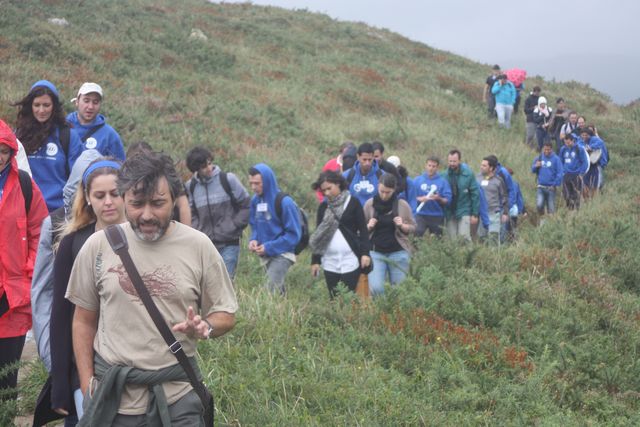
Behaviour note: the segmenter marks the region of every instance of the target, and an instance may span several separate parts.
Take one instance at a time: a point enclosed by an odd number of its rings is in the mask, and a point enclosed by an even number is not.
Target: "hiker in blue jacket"
[[[431,156],[426,160],[425,173],[414,178],[415,206],[414,213],[417,225],[415,236],[422,237],[427,230],[432,234],[442,237],[445,215],[444,207],[448,206],[452,198],[451,188],[448,181],[437,172],[441,161],[436,156]]]
[[[62,191],[75,161],[83,150],[82,144],[77,133],[68,127],[55,85],[46,80],[41,80],[33,84],[29,92],[24,98],[12,105],[19,107],[17,119],[16,134],[25,148],[34,180],[40,189],[50,212],[64,205]]]
[[[600,156],[596,162],[590,165],[588,172],[584,175],[584,183],[585,189],[584,196],[590,198],[595,196],[604,183],[603,169],[605,168],[609,161],[609,157],[607,148],[605,142],[594,132],[594,128],[588,126],[580,130],[580,137],[585,148],[588,154],[590,154],[600,150]]]
[[[479,202],[478,213],[479,221],[471,225],[471,233],[473,241],[477,241],[478,235],[483,236],[487,235],[490,223],[489,213],[488,212],[488,205],[487,201],[486,196],[480,182],[477,182],[478,188]]]
[[[495,108],[497,115],[499,127],[503,127],[507,129],[511,128],[511,123],[510,123],[516,98],[516,90],[513,84],[507,78],[506,74],[501,74],[493,85],[491,92],[495,97]]]
[[[350,193],[359,200],[362,206],[371,198],[377,194],[378,180],[383,173],[374,157],[374,149],[371,143],[365,142],[358,147],[357,156],[357,160],[351,169],[347,170],[343,174],[347,182]]]
[[[556,209],[556,189],[562,184],[563,170],[563,165],[560,157],[555,154],[553,150],[553,143],[548,140],[544,142],[542,153],[533,160],[531,168],[532,173],[537,174],[536,185],[537,183],[536,205],[537,211],[540,216],[544,215],[546,207],[546,213],[551,214],[555,213]]]
[[[122,141],[119,134],[107,123],[104,115],[100,114],[103,98],[103,91],[100,85],[86,81],[80,88],[76,97],[71,100],[77,107],[77,111],[69,114],[67,120],[78,134],[82,142],[85,149],[95,149],[100,152],[103,156],[109,156],[124,161],[125,159],[125,154]]]
[[[560,157],[563,163],[563,175],[562,184],[563,196],[569,210],[579,209],[580,205],[580,201],[583,185],[583,177],[589,169],[589,157],[582,143],[577,141],[575,134],[566,134],[564,140],[564,145],[560,151]]]
[[[277,196],[280,192],[275,175],[271,168],[262,162],[249,169],[249,183],[254,195],[251,200],[249,222],[251,229],[249,250],[260,257],[261,263],[265,266],[268,280],[266,286],[270,292],[285,294],[285,277],[288,270],[296,262],[295,248],[302,236],[302,232],[298,209],[295,203],[291,197],[285,197],[281,199],[281,213],[279,217],[276,202]]]

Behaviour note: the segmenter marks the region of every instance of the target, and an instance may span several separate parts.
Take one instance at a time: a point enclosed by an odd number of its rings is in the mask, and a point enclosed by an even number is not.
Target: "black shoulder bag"
[[[112,225],[105,228],[105,233],[110,244],[115,253],[119,256],[139,296],[158,330],[167,344],[171,352],[185,371],[193,388],[201,400],[204,408],[204,416],[205,426],[210,427],[214,426],[214,402],[213,397],[202,381],[198,380],[197,376],[184,351],[180,342],[177,341],[148,292],[128,251],[128,243],[123,229],[118,225]]]

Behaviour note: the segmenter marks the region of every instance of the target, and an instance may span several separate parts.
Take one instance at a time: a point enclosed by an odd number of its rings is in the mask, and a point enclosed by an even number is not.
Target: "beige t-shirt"
[[[83,309],[99,312],[98,328],[94,342],[94,350],[110,364],[128,366],[149,370],[157,370],[177,363],[138,296],[119,258],[110,247],[104,232],[100,231],[92,235],[83,246],[75,260],[66,295],[67,299]],[[125,231],[131,256],[156,305],[170,327],[185,320],[188,306],[203,315],[218,312],[236,313],[237,301],[233,287],[221,257],[208,237],[201,232],[174,221],[170,231],[156,242],[146,242],[136,236],[128,223],[122,225]],[[129,415],[145,414],[149,395],[145,386],[127,385],[122,396],[119,413]],[[186,394],[191,388],[187,382],[169,382],[162,385],[170,405]],[[187,356],[194,356],[196,340],[176,331],[175,336],[180,341]]]

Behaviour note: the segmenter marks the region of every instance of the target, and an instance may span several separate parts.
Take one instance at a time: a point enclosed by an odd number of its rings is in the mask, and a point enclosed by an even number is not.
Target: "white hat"
[[[387,158],[387,161],[395,166],[396,168],[401,165],[401,162],[398,156],[397,156],[394,155]]]
[[[538,106],[542,105],[543,104],[547,104],[547,100],[544,96],[540,96],[538,99]]]
[[[103,97],[103,92],[101,86],[95,83],[91,82],[85,82],[80,88],[78,91],[77,95],[75,98],[71,99],[71,102],[76,102],[76,101],[80,96],[85,95],[91,93],[98,93],[102,99]]]

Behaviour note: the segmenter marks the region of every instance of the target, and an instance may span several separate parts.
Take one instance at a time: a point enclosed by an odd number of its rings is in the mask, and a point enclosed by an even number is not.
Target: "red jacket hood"
[[[16,136],[12,130],[4,121],[0,120],[0,144],[6,145],[12,149],[11,165],[12,169],[16,170],[18,169],[17,164],[16,157],[18,150],[18,145]]]

